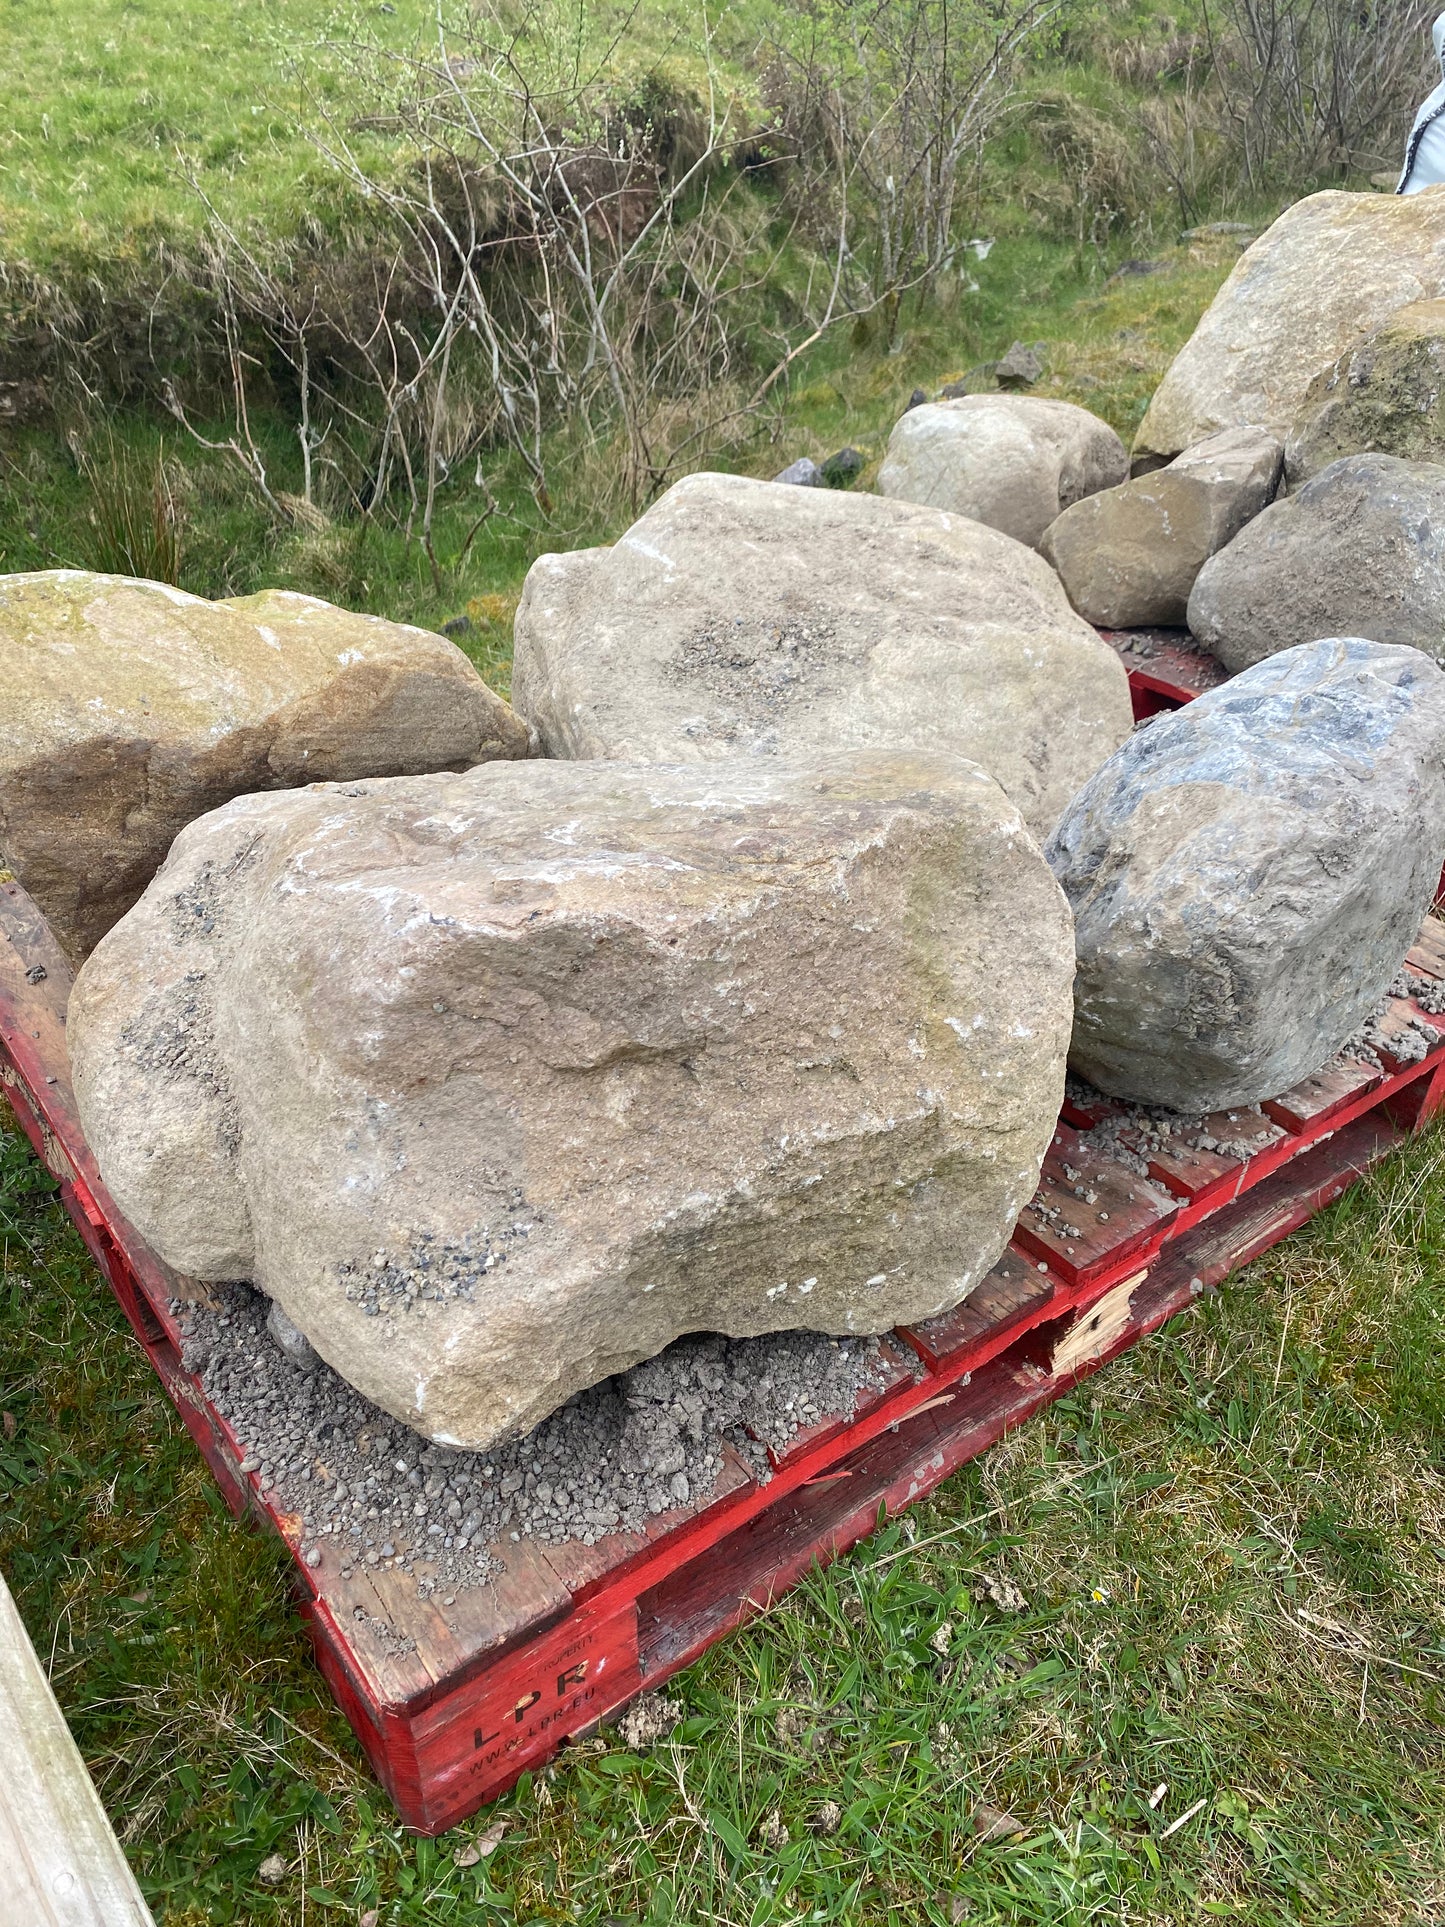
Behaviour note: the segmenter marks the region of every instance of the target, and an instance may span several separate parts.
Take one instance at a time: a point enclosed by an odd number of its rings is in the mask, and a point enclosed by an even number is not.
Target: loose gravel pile
[[[721,1469],[724,1442],[736,1448],[762,1483],[772,1476],[768,1454],[827,1417],[850,1418],[865,1391],[882,1385],[904,1355],[895,1340],[789,1332],[744,1341],[709,1335],[681,1339],[662,1355],[581,1394],[526,1437],[480,1454],[433,1445],[368,1402],[326,1365],[292,1362],[266,1329],[267,1299],[244,1285],[213,1287],[212,1301],[174,1305],[186,1340],[184,1361],[248,1450],[244,1463],[277,1509],[303,1518],[303,1558],[319,1566],[325,1547],[338,1550],[343,1577],[359,1566],[416,1572],[422,1596],[483,1584],[500,1568],[488,1545],[504,1539],[554,1545],[640,1530],[652,1516],[711,1494]]]

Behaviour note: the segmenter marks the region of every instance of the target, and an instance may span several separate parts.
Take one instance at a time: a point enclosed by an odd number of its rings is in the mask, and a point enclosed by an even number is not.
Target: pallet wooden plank
[[[961,1356],[988,1339],[999,1340],[1025,1322],[1039,1318],[1055,1294],[1056,1282],[1031,1259],[1011,1248],[960,1305],[930,1320],[900,1330],[900,1334],[934,1370],[955,1364]]]
[[[1019,1249],[1046,1262],[1067,1283],[1085,1284],[1161,1235],[1178,1210],[1178,1201],[1152,1182],[1094,1150],[1077,1131],[1061,1123],[1045,1158],[1039,1190],[1021,1215],[1013,1240]]]
[[[1405,999],[1393,996],[1386,999],[1384,1013],[1372,1020],[1367,1033],[1370,1044],[1388,1071],[1393,1073],[1414,1068],[1434,1049],[1445,1032],[1445,1019],[1425,1015],[1419,1007]],[[1436,1041],[1427,1045],[1426,1040],[1432,1031]]]
[[[1433,915],[1426,918],[1419,936],[1406,957],[1407,967],[1424,975],[1445,980],[1445,922]]]
[[[0,1857],[0,1927],[153,1927],[152,1920],[5,1583],[0,1576]]]
[[[1142,1134],[1124,1133],[1125,1142],[1147,1163],[1149,1176],[1174,1196],[1193,1202],[1238,1185],[1242,1169],[1241,1161],[1222,1152],[1205,1150],[1190,1144],[1184,1137],[1163,1139]]]
[[[1187,630],[1145,628],[1121,631],[1102,629],[1098,632],[1118,654],[1128,672],[1137,720],[1163,709],[1179,707],[1227,681],[1230,673],[1219,660],[1195,643]]]
[[[1274,1098],[1265,1100],[1261,1107],[1266,1115],[1285,1129],[1295,1133],[1310,1131],[1322,1125],[1340,1109],[1379,1084],[1384,1074],[1378,1069],[1349,1058],[1336,1058],[1322,1069]]]

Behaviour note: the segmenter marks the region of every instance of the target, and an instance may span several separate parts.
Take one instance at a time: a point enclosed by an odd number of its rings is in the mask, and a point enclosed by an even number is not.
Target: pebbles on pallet
[[[554,1545],[640,1531],[655,1515],[708,1498],[718,1478],[725,1443],[740,1454],[761,1484],[772,1478],[768,1447],[780,1454],[801,1430],[852,1415],[861,1396],[887,1383],[907,1355],[893,1338],[842,1339],[791,1331],[745,1341],[704,1334],[680,1340],[656,1358],[582,1393],[526,1436],[475,1453],[428,1443],[363,1398],[326,1365],[298,1365],[267,1330],[267,1299],[242,1284],[173,1305],[186,1337],[184,1361],[247,1450],[242,1469],[255,1475],[275,1508],[301,1516],[304,1560],[315,1566],[329,1547],[344,1573],[356,1566],[414,1571],[421,1590],[449,1593],[484,1582],[501,1568],[489,1548],[504,1540]]]

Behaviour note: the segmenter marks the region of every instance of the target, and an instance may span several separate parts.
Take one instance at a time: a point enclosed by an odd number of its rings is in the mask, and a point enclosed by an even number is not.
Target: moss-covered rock
[[[1435,463],[1445,462],[1445,303],[1444,299],[1412,303],[1343,354],[1310,384],[1286,446],[1286,470],[1291,484],[1304,482],[1336,460],[1356,453],[1380,453]]]

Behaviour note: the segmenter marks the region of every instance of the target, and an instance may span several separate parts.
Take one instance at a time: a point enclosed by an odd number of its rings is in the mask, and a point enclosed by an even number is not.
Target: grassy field
[[[233,1522],[27,1150],[0,1136],[0,1561],[163,1927],[554,1922],[784,1924],[1050,1923],[1437,1923],[1445,1914],[1445,1341],[1445,1137],[1429,1136],[1271,1255],[1006,1442],[674,1682],[682,1717],[667,1737],[637,1753],[609,1734],[574,1749],[487,1814],[433,1844],[401,1833],[311,1666],[277,1547]],[[1000,1611],[984,1589],[1003,1578],[1024,1595],[1022,1610]],[[1008,1837],[980,1838],[987,1808],[1010,1816]],[[288,1870],[274,1886],[258,1870],[278,1852]],[[506,1833],[489,1857],[474,1851],[505,1820]]]

